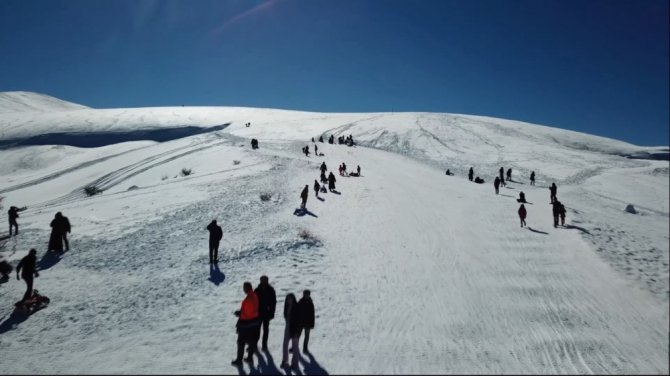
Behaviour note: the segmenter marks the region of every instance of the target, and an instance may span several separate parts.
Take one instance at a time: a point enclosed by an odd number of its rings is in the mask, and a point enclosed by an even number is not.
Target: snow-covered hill
[[[650,148],[574,132],[513,121],[466,115],[423,113],[328,114],[252,108],[170,107],[0,114],[0,192],[4,205],[28,206],[19,219],[22,235],[6,240],[0,255],[14,264],[32,247],[38,248],[42,270],[35,287],[52,298],[52,305],[27,319],[12,314],[12,303],[20,298],[25,286],[14,279],[0,285],[0,368],[10,373],[237,373],[229,364],[235,353],[234,311],[240,307],[242,282],[268,275],[278,294],[278,314],[271,324],[270,349],[242,372],[279,373],[283,330],[282,307],[285,294],[311,288],[318,315],[310,344],[312,352],[301,364],[302,373],[668,373],[668,332],[669,192],[667,146]],[[310,190],[307,215],[294,215],[302,187],[312,185],[324,160],[331,171],[344,161],[351,172],[360,164],[363,177],[337,177],[338,193],[325,193],[318,201]],[[72,221],[71,250],[61,257],[45,254],[50,219],[60,210]],[[207,266],[207,224],[215,217],[224,228],[220,272]],[[556,181],[559,197],[569,210],[565,227],[553,228],[548,186]],[[513,181],[496,196],[491,182],[499,167],[513,168]],[[359,145],[353,147],[308,141],[331,135],[352,135]],[[516,197],[521,190],[526,193],[529,228],[519,228]],[[470,165],[487,183],[471,184],[465,176]],[[302,146],[316,144],[324,157],[300,154]],[[105,192],[87,198],[83,188],[94,185]],[[537,172],[537,186],[528,185],[529,171]],[[249,148],[251,137],[259,139],[259,150]],[[634,204],[637,214],[625,212],[626,204]],[[179,174],[183,168],[194,170],[190,176]],[[457,175],[445,177],[447,167]]]
[[[0,113],[31,112],[48,112],[63,111],[87,109],[88,107],[78,104],[61,100],[47,95],[30,92],[17,91],[13,92],[0,92]]]

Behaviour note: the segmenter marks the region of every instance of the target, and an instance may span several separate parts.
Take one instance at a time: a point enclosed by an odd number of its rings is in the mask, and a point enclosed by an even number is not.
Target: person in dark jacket
[[[535,173],[536,172],[532,171],[530,177],[530,185],[535,185]]]
[[[325,185],[326,184],[328,183],[328,180],[325,174],[326,173],[322,171],[320,177],[321,183]]]
[[[329,144],[334,144],[334,137],[332,134],[329,138]]]
[[[327,172],[327,167],[325,163],[326,162],[322,162],[322,165],[320,166],[320,170],[322,174],[324,174],[326,170]]]
[[[323,143],[324,142],[322,134],[319,138],[319,142]]]
[[[502,167],[500,167],[499,172],[499,176],[500,180],[504,180],[504,168]]]
[[[292,293],[288,293],[285,299],[283,313],[285,321],[285,329],[282,347],[282,361],[280,367],[283,368],[288,368],[288,355],[289,341],[291,341],[294,348],[298,349],[298,341],[293,341],[294,336],[299,336],[297,329],[298,325],[297,302],[295,295]],[[297,350],[293,354],[292,363],[297,365],[299,357]]]
[[[315,143],[314,145],[314,152],[315,156],[318,156],[319,155],[318,151],[318,147]]]
[[[566,211],[565,206],[561,203],[559,203],[559,214],[560,218],[561,226],[565,226],[565,221]]]
[[[210,264],[214,264],[218,262],[218,251],[221,239],[223,235],[222,228],[218,225],[216,220],[212,220],[212,221],[206,228],[209,232],[209,254]]]
[[[308,185],[305,185],[304,189],[302,191],[300,196],[302,201],[301,204],[301,209],[305,209],[306,207],[306,203],[308,196]]]
[[[48,251],[56,251],[63,252],[63,240],[67,232],[70,227],[69,221],[63,216],[61,212],[57,212],[54,218],[51,222],[50,225],[52,228],[51,234],[48,247]]]
[[[526,224],[525,220],[527,213],[527,212],[523,203],[518,210],[518,214],[520,219],[521,225],[521,227],[524,227]]]
[[[254,291],[250,282],[244,282],[243,289],[246,295],[241,305],[241,309],[234,312],[238,319],[236,327],[238,333],[237,346],[237,358],[231,362],[232,365],[240,367],[242,364],[245,343],[249,348],[249,356],[243,360],[248,362],[252,362],[252,357],[256,350],[256,335],[259,315],[258,310],[258,298]]]
[[[508,168],[506,175],[506,180],[508,181],[512,181],[512,169],[510,168]]]
[[[500,178],[498,177],[496,177],[494,181],[494,186],[496,195],[497,194],[499,194]]]
[[[258,327],[258,338],[260,334],[261,325],[263,330],[262,345],[262,350],[267,352],[267,346],[269,331],[269,322],[275,317],[276,300],[276,296],[274,288],[269,283],[267,276],[260,276],[260,283],[254,291],[258,297],[259,311],[259,318],[260,324]]]
[[[303,353],[309,353],[308,346],[310,330],[314,328],[315,319],[314,306],[311,298],[311,294],[310,290],[303,290],[303,296],[298,303],[298,310],[301,316],[301,323],[304,330],[305,335],[303,343]]]
[[[329,174],[328,179],[329,191],[331,191],[331,192],[336,189],[335,186],[335,184],[336,180],[334,175],[331,170],[331,172]]]
[[[558,225],[560,212],[560,208],[561,204],[560,201],[556,200],[555,199],[552,205],[552,212],[554,220],[554,227],[556,228]]]
[[[555,182],[552,182],[552,184],[549,189],[550,189],[550,203],[554,203],[556,201],[557,189]]]
[[[69,242],[67,236],[67,234],[71,232],[71,226],[68,218],[64,216],[62,216],[63,225],[65,230],[62,234],[63,241],[65,246],[65,251],[69,251]]]
[[[318,196],[320,188],[321,188],[320,185],[316,179],[314,182],[313,188],[315,192],[315,196],[318,198],[320,196]]]
[[[473,181],[474,171],[473,172],[473,167],[470,167],[468,174],[468,177],[469,181]]]
[[[361,173],[361,169],[359,165],[357,165],[357,173],[359,177]]]
[[[18,230],[18,226],[17,219],[19,216],[19,212],[23,210],[25,210],[25,208],[19,208],[15,206],[11,206],[9,210],[8,209],[9,229],[9,236],[12,236],[12,229],[14,228],[15,232],[15,236],[19,234]]]
[[[22,258],[17,267],[17,280],[23,278],[27,285],[27,289],[23,297],[22,301],[24,302],[32,297],[33,285],[34,277],[39,277],[36,267],[36,251],[34,248],[29,250],[29,254],[23,258]]]

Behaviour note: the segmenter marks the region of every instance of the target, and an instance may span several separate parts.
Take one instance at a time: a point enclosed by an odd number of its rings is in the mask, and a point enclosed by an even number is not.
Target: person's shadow
[[[308,210],[309,209],[303,208],[298,208],[297,210],[296,208],[293,214],[297,216],[301,217],[307,214],[308,215],[319,218],[318,217],[318,216]]]
[[[277,367],[272,356],[268,350],[263,350],[262,354],[265,354],[267,358],[267,362],[260,353],[257,354],[258,360],[258,370],[261,375],[282,375],[281,371]]]
[[[221,272],[218,266],[218,264],[214,263],[216,264],[210,264],[210,275],[208,279],[210,281],[216,285],[218,286],[221,283],[225,280],[225,274]]]
[[[39,268],[40,271],[48,269],[52,267],[62,260],[62,256],[61,258],[62,255],[57,252],[53,251],[47,251],[40,260],[38,264]]]
[[[30,315],[17,309],[15,309],[11,314],[5,321],[0,324],[0,335],[5,333],[13,329],[21,323],[27,320]]]
[[[304,369],[304,375],[328,375],[328,372],[318,363],[310,351],[307,353],[303,353],[303,356],[301,356],[300,361],[303,365]],[[304,354],[309,359],[309,363],[305,361],[305,358]]]

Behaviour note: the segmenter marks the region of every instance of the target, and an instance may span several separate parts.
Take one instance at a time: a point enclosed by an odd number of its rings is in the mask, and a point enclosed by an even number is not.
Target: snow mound
[[[29,112],[45,112],[64,111],[88,109],[89,107],[74,103],[61,100],[57,98],[42,94],[30,92],[18,91],[13,92],[0,92],[0,113]]]

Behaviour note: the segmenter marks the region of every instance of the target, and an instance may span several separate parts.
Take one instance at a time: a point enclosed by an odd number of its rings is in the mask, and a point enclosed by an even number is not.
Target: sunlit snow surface
[[[0,286],[0,368],[6,373],[238,373],[229,363],[235,356],[235,310],[239,308],[244,280],[256,283],[265,273],[278,293],[277,317],[271,323],[269,351],[243,373],[280,373],[284,295],[310,288],[318,317],[310,340],[311,356],[305,356],[300,369],[306,374],[385,373],[668,373],[668,335],[669,187],[667,147],[640,147],[615,140],[520,122],[475,116],[427,113],[380,113],[332,114],[231,107],[176,107],[96,110],[31,93],[0,93],[0,189],[5,213],[9,205],[29,207],[19,215],[20,236],[5,240],[0,255],[14,265],[35,246],[42,269],[34,287],[51,298],[51,305],[24,320],[12,314],[14,302],[22,296],[26,284],[13,278]],[[59,258],[45,255],[52,217],[59,210],[72,221],[71,250]],[[220,253],[220,275],[208,266],[206,225],[216,218],[225,232]],[[339,194],[326,193],[317,201],[311,188],[323,161],[335,172]],[[566,227],[553,228],[548,186],[557,183],[559,200],[567,207]],[[316,143],[324,157],[315,157],[311,138],[353,134],[357,147]],[[495,196],[492,182],[500,167],[513,168],[513,180]],[[519,228],[516,197],[521,190],[526,193],[529,228]],[[308,215],[294,215],[303,185],[309,185]],[[344,161],[351,172],[360,164],[363,177],[340,177],[336,167]],[[466,180],[469,166],[487,182],[479,186]],[[82,189],[93,184],[105,192],[88,198]],[[537,172],[537,186],[529,186],[530,170]],[[251,137],[259,139],[259,150],[249,148]],[[638,214],[626,213],[627,204],[634,204]],[[97,147],[74,147],[89,140]],[[182,168],[192,169],[192,175],[180,176]],[[299,151],[310,144],[309,158]],[[447,167],[457,175],[445,176]]]

